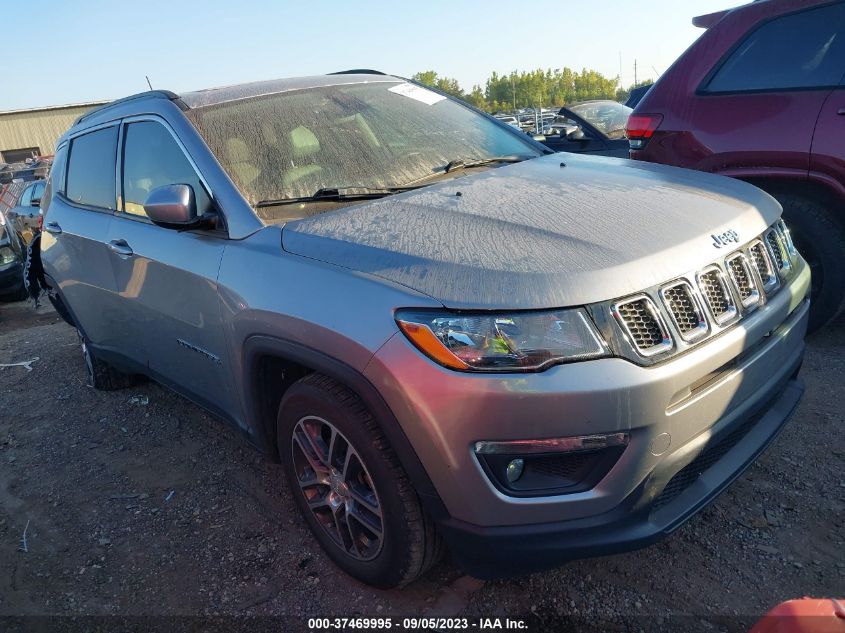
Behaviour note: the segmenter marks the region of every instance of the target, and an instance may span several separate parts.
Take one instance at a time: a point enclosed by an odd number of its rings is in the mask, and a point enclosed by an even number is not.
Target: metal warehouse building
[[[0,162],[9,163],[17,162],[36,156],[52,155],[55,151],[55,143],[80,115],[106,102],[91,102],[87,103],[8,111],[0,111]]]

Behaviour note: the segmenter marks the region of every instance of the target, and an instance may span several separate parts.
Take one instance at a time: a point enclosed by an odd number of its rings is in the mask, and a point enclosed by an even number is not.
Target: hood
[[[715,249],[712,236],[730,230],[738,232],[740,244],[751,240],[780,216],[780,206],[762,191],[741,181],[694,171],[629,160],[591,157],[562,153],[466,175],[417,190],[288,223],[282,231],[282,245],[286,251],[384,278],[422,292],[454,309],[525,309],[574,306],[617,298],[675,278],[722,257],[729,248]]]

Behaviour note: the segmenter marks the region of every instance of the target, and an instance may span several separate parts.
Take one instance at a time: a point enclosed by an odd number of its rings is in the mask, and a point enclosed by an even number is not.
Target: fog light
[[[519,479],[523,473],[524,469],[524,460],[520,458],[511,460],[507,465],[506,470],[506,475],[508,482],[513,483]]]

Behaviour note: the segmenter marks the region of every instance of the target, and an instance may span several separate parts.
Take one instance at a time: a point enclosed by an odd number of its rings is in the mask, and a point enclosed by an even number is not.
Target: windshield
[[[292,91],[195,108],[186,113],[243,195],[253,206],[264,201],[308,197],[321,190],[354,188],[387,189],[412,185],[443,172],[450,161],[474,162],[493,157],[509,156],[532,157],[542,153],[530,143],[454,101],[420,87],[399,81],[339,85]],[[274,221],[273,214],[258,208],[257,212],[264,220]]]
[[[620,139],[625,138],[625,130],[629,116],[633,110],[625,105],[612,101],[599,101],[579,104],[567,107],[570,111],[588,122],[611,139]]]

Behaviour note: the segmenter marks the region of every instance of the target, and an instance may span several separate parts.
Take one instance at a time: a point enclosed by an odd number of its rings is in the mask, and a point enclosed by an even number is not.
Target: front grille
[[[755,280],[752,273],[747,260],[744,255],[738,253],[730,257],[726,263],[732,280],[743,305],[747,307],[756,303],[759,299],[759,293],[757,289]]]
[[[682,281],[663,289],[661,293],[665,304],[679,332],[684,340],[692,340],[707,333],[708,326],[707,321],[691,286],[686,282]]]
[[[737,311],[729,289],[720,270],[714,267],[699,274],[698,278],[699,288],[715,321],[720,325],[729,321],[736,315]]]
[[[660,315],[653,303],[648,297],[640,297],[626,302],[617,304],[614,310],[620,323],[638,352],[645,356],[650,356],[672,348],[671,338]]]
[[[775,230],[770,230],[766,235],[766,240],[769,246],[770,253],[778,270],[784,270],[786,263],[781,247],[781,241],[780,237]]]
[[[774,293],[792,278],[800,261],[789,236],[788,229],[779,221],[737,249],[702,268],[677,277],[673,281],[648,288],[630,296],[593,305],[590,309],[601,315],[597,320],[613,331],[602,331],[610,336],[611,347],[621,356],[637,364],[648,366],[661,362],[671,355],[682,353],[734,325],[757,308],[770,300]],[[613,323],[607,324],[607,315]]]
[[[778,285],[778,278],[777,273],[765,247],[761,241],[757,241],[750,247],[749,252],[757,272],[763,284],[764,291],[769,292]]]

